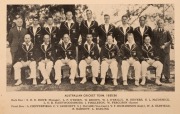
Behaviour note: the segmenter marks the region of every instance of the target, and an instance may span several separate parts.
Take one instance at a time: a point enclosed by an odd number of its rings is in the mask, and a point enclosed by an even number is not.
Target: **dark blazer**
[[[131,50],[128,44],[123,44],[121,47],[120,52],[121,50],[121,56],[122,60],[125,60],[130,58],[131,57],[135,58],[134,59],[139,61],[141,57],[141,50],[137,44],[133,44],[131,48]]]
[[[47,34],[50,35],[51,40],[51,44],[56,45],[59,43],[60,39],[59,33],[59,29],[55,26],[53,26],[52,29],[51,33],[48,27],[44,27],[43,30],[43,36]]]
[[[33,32],[33,27],[31,26],[27,29],[27,33],[31,35],[32,41],[31,39],[32,42],[35,46],[38,45],[42,44],[43,40],[43,33],[42,35],[43,30],[42,27],[39,26],[37,29],[36,34],[35,32],[35,36]]]
[[[71,43],[68,44],[66,48],[66,50],[64,44],[64,43],[60,44],[58,46],[56,55],[57,59],[65,59],[67,57],[68,59],[72,59],[71,60],[76,58],[76,47]]]
[[[147,26],[145,26],[144,33],[145,34],[141,35],[140,28],[140,27],[135,28],[134,31],[134,37],[136,44],[137,44],[141,46],[144,44],[144,40],[145,36],[150,36],[151,40],[152,38],[152,31],[151,27]]]
[[[81,60],[84,59],[88,58],[90,56],[92,59],[97,60],[98,60],[99,56],[99,51],[97,45],[98,44],[92,43],[90,47],[90,51],[89,53],[87,44],[84,44],[81,51],[82,51],[82,56]]]
[[[124,45],[127,41],[127,33],[133,33],[133,26],[132,28],[131,26],[127,28],[125,34],[122,27],[117,27],[115,30],[115,38],[117,42],[117,44],[119,47],[120,48],[123,43]]]
[[[105,24],[101,24],[98,28],[98,33],[100,41],[99,42],[100,47],[104,46],[108,35],[112,35],[114,39],[115,26],[111,24],[109,24],[109,28],[107,33],[105,29]]]
[[[144,44],[142,47],[142,54],[141,59],[142,61],[146,61],[145,57],[146,58],[150,58],[153,59],[157,61],[160,59],[159,54],[156,48],[154,48],[156,47],[152,45],[148,47],[148,50]]]
[[[71,27],[69,29],[68,24],[67,22],[62,22],[60,28],[60,37],[61,39],[66,32],[67,35],[68,33],[71,39],[71,42],[76,45],[78,44],[79,32],[79,24],[77,22],[71,23]]]
[[[101,54],[101,59],[104,60],[105,58],[110,59],[117,59],[117,58],[119,55],[119,51],[120,51],[117,45],[113,44],[112,44],[110,48],[109,48],[108,44],[106,44],[102,47]]]
[[[24,61],[25,62],[30,60],[31,61],[35,61],[35,50],[34,52],[35,49],[33,43],[30,44],[29,49],[26,48],[26,44],[22,43],[24,44],[19,45],[19,46],[16,57],[15,58],[16,63],[17,62]]]
[[[156,46],[157,49],[160,49],[161,46],[165,44],[163,43],[168,43],[168,44],[165,48],[164,50],[163,48],[163,52],[165,53],[169,53],[170,51],[170,45],[172,42],[172,38],[169,32],[169,31],[163,29],[161,32],[157,29],[157,28],[153,30],[152,44],[155,46]]]
[[[82,39],[82,44],[84,44],[86,40],[86,36],[88,33],[92,33],[93,37],[93,41],[96,43],[97,43],[98,29],[98,25],[97,21],[93,20],[95,21],[92,21],[90,27],[88,27],[87,22],[87,20],[85,20],[81,22],[80,28],[80,32]]]
[[[23,43],[24,41],[24,37],[26,33],[26,29],[22,28],[20,32],[17,30],[17,27],[12,27],[14,28],[10,29],[8,36],[8,39],[7,39],[11,48],[11,52],[16,52],[18,49],[19,45]]]
[[[55,58],[55,49],[53,45],[51,44],[49,44],[46,51],[45,50],[44,46],[42,43],[39,48],[39,50],[37,50],[38,55],[37,60],[39,63],[41,60],[45,60],[45,58],[49,59],[54,62]]]

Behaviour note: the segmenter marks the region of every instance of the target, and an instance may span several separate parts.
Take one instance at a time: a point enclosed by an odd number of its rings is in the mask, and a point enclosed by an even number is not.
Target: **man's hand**
[[[61,59],[62,63],[65,64],[66,64],[66,60],[65,59]]]
[[[156,60],[151,59],[150,58],[147,62],[152,65],[155,61]]]
[[[7,40],[6,44],[6,48],[10,47],[9,46],[9,42]]]
[[[23,67],[27,66],[26,62],[22,61],[21,62]]]
[[[164,49],[165,47],[165,45],[163,45],[159,48]]]
[[[85,60],[87,64],[91,64],[91,62],[92,60],[88,58],[85,59]]]

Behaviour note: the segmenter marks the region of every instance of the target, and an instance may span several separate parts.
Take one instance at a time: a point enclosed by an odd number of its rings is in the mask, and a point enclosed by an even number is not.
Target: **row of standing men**
[[[160,56],[159,62],[160,60],[163,65],[163,70],[162,75],[163,73],[167,81],[169,81],[170,75],[169,63],[170,61],[169,53],[170,49],[170,44],[172,43],[172,39],[170,33],[166,30],[164,30],[163,25],[163,20],[158,20],[157,23],[157,28],[153,30],[148,26],[145,25],[146,19],[147,18],[143,17],[143,16],[139,18],[140,26],[134,29],[130,26],[128,24],[128,17],[126,16],[122,16],[122,26],[120,27],[115,28],[115,26],[109,23],[110,19],[110,15],[104,15],[105,24],[98,26],[98,23],[94,20],[92,18],[92,11],[90,10],[86,10],[87,20],[82,21],[80,25],[74,21],[72,19],[72,12],[67,12],[66,15],[67,20],[65,22],[61,23],[60,29],[57,29],[59,28],[53,26],[53,18],[50,16],[48,17],[46,26],[42,27],[39,26],[39,22],[37,17],[34,17],[33,22],[33,26],[28,28],[27,30],[23,29],[22,26],[22,20],[23,19],[19,18],[15,21],[17,26],[11,29],[8,35],[8,41],[10,45],[13,61],[15,64],[16,60],[14,59],[19,47],[18,45],[24,42],[24,38],[25,34],[30,34],[32,45],[33,43],[36,48],[34,49],[40,49],[37,47],[41,47],[44,43],[43,44],[44,40],[43,40],[45,36],[49,36],[50,40],[50,44],[51,44],[57,48],[58,48],[59,43],[63,42],[62,37],[63,39],[65,34],[69,35],[70,40],[73,44],[79,48],[79,52],[84,52],[80,50],[82,50],[84,45],[87,44],[86,39],[88,34],[92,34],[92,39],[94,43],[101,47],[105,46],[105,42],[107,41],[107,36],[112,36],[117,43],[118,48],[122,49],[123,45],[130,45],[126,42],[128,41],[127,35],[130,33],[134,34],[133,35],[134,43],[140,47],[144,46],[144,37],[149,36],[151,40],[151,44],[153,44],[153,46],[160,55]],[[81,53],[79,53],[79,59],[81,59]],[[78,43],[80,38],[81,38],[81,44]],[[131,48],[129,48],[130,50],[129,51],[133,52]],[[84,82],[86,81],[84,78]],[[128,53],[127,51],[125,54]],[[92,79],[95,80],[95,78]],[[123,84],[126,85],[126,83]]]

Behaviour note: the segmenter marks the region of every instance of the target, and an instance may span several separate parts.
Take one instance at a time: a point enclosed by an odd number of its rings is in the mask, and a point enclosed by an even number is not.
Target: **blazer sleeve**
[[[7,40],[9,43],[9,45],[11,45],[13,37],[13,33],[12,28],[9,32]]]

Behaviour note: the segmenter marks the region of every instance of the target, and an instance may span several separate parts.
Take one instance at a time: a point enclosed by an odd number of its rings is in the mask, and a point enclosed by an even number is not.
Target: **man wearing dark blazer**
[[[59,31],[58,27],[53,25],[54,24],[53,17],[52,16],[48,16],[47,20],[47,24],[44,26],[43,31],[43,36],[48,34],[50,37],[50,43],[54,45],[55,46],[57,46],[60,40]]]
[[[121,45],[126,43],[127,41],[127,33],[133,33],[133,27],[129,26],[128,23],[128,18],[129,20],[128,16],[124,15],[122,17],[122,26],[117,27],[115,30],[115,38],[117,42],[118,47],[121,48]]]
[[[86,12],[87,20],[82,21],[80,27],[80,32],[82,39],[82,44],[84,44],[86,40],[86,36],[89,32],[90,33],[93,35],[93,42],[97,43],[98,29],[98,25],[97,21],[93,20],[92,13],[92,11],[91,10],[87,10]]]
[[[71,11],[68,11],[66,14],[67,21],[66,19],[66,21],[61,23],[60,30],[60,38],[63,38],[64,34],[68,34],[72,43],[76,45],[78,45],[79,33],[79,24],[77,22],[73,21],[72,16],[73,18],[73,15]]]
[[[161,19],[157,21],[157,28],[154,29],[153,32],[152,42],[156,47],[160,54],[160,60],[163,64],[163,69],[161,77],[161,81],[162,79],[163,74],[166,80],[166,82],[170,83],[169,79],[170,77],[170,46],[172,43],[172,38],[169,32],[169,31],[164,29],[164,20]]]
[[[13,65],[14,69],[14,76],[15,80],[17,80],[16,84],[14,85],[18,85],[17,86],[21,84],[22,83],[21,78],[21,68],[23,67],[27,67],[27,65],[30,69],[31,73],[30,72],[30,77],[27,79],[33,79],[33,85],[37,85],[36,78],[36,67],[35,52],[34,54],[35,50],[33,43],[31,41],[31,36],[28,34],[27,33],[24,37],[24,42],[19,46],[16,57],[16,63]]]
[[[41,84],[51,84],[50,75],[50,74],[52,70],[55,58],[55,50],[54,46],[50,43],[50,37],[47,33],[46,35],[44,35],[43,41],[44,41],[40,46],[38,49],[40,49],[36,52],[38,52],[37,60],[38,64],[38,68],[40,71],[43,77],[43,82],[42,80]]]
[[[83,78],[81,82],[79,83],[83,84],[87,81],[86,76],[86,68],[87,66],[91,66],[92,68],[92,76],[93,74],[92,82],[95,84],[97,84],[96,77],[98,77],[99,67],[100,65],[98,61],[99,55],[99,51],[97,45],[98,44],[96,44],[91,40],[93,39],[92,34],[87,34],[87,39],[86,37],[87,41],[83,44],[82,51],[82,55],[81,60],[79,64],[80,73],[80,77],[82,77]]]
[[[145,25],[146,19],[147,18],[143,16],[142,15],[139,19],[140,26],[135,28],[134,31],[134,35],[136,44],[140,45],[141,47],[144,43],[144,38],[147,36],[149,36],[151,39],[152,35],[152,31],[151,27]]]
[[[16,52],[17,54],[18,47],[22,42],[23,44],[25,33],[26,35],[26,29],[25,29],[22,27],[23,23],[23,22],[22,18],[18,17],[16,20],[16,26],[14,28],[10,29],[8,36],[8,39],[7,39],[9,43],[10,47],[10,49],[12,57],[12,64],[14,64],[15,60],[14,61],[15,57]]]
[[[101,47],[104,46],[107,39],[107,36],[110,35],[114,38],[115,25],[114,27],[114,25],[109,23],[110,19],[110,16],[107,14],[104,15],[105,24],[101,24],[98,28],[99,43],[100,48]]]
[[[61,71],[61,67],[65,65],[68,65],[69,66],[71,70],[70,71],[70,78],[69,76],[70,82],[71,84],[75,84],[75,81],[74,81],[76,73],[77,73],[77,63],[75,59],[76,59],[76,48],[70,40],[70,38],[68,34],[64,34],[62,43],[58,45],[56,56],[56,61],[54,66],[55,72],[55,80],[57,80],[56,85],[62,84],[61,83],[61,77],[62,79]]]
[[[39,19],[36,15],[34,18],[33,16],[33,25],[31,26],[27,29],[27,33],[31,35],[32,40],[31,41],[35,46],[39,46],[43,41],[42,28],[39,24]]]

